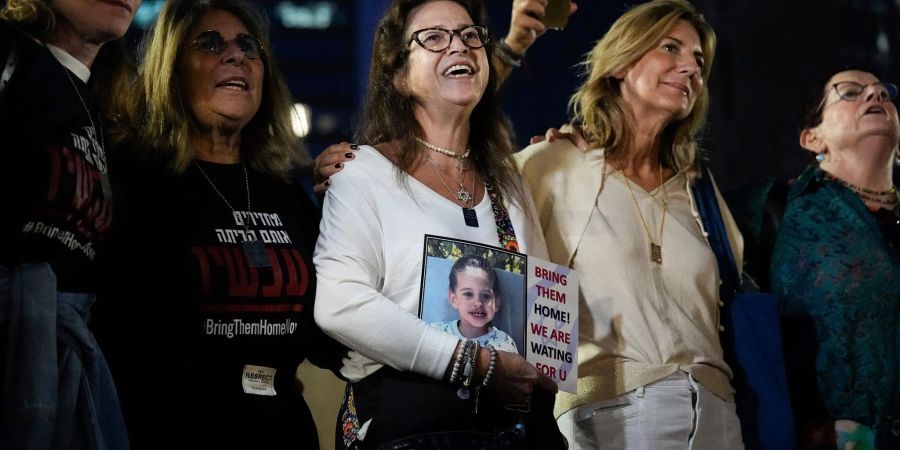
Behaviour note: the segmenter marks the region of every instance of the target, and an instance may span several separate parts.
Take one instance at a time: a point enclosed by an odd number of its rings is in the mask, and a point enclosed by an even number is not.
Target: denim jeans
[[[741,438],[740,424],[735,412],[735,404],[724,401],[709,391],[684,372],[678,372],[663,379],[614,398],[580,406],[564,413],[558,420],[560,429],[569,441],[569,449],[686,450],[740,450],[744,448]]]
[[[61,293],[56,291],[56,278],[48,263],[38,264],[22,264],[12,267],[0,266],[0,353],[2,357],[2,390],[0,394],[0,449],[128,449],[129,445],[116,391],[106,362],[87,326],[94,295],[81,293]]]

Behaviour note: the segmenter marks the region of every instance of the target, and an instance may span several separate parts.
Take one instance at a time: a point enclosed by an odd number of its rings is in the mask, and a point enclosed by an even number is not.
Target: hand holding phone
[[[541,21],[544,25],[551,29],[562,30],[566,26],[569,16],[570,0],[549,0],[545,8],[543,17]]]

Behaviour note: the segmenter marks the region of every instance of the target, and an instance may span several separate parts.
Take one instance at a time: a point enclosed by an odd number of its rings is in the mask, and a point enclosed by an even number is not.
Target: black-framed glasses
[[[441,52],[447,49],[451,45],[454,35],[459,36],[460,40],[470,49],[478,49],[484,47],[489,41],[489,31],[487,27],[476,25],[469,25],[453,30],[436,27],[422,29],[413,32],[407,44],[407,48],[414,41],[423,48],[432,52]]]
[[[841,81],[831,85],[831,88],[841,101],[855,102],[864,97],[866,91],[870,86],[878,89],[876,92],[877,96],[880,101],[895,101],[898,94],[898,88],[895,84],[887,82],[877,82],[865,85],[852,81]],[[819,116],[827,105],[828,96],[826,95],[822,100],[815,115]]]
[[[195,49],[210,55],[219,55],[225,51],[229,44],[233,42],[247,59],[256,59],[260,57],[263,47],[259,39],[255,35],[241,33],[236,35],[234,39],[230,40],[225,40],[219,32],[214,30],[208,30],[199,34],[191,43],[191,47]]]
[[[878,82],[867,85],[863,85],[853,81],[841,81],[843,82],[834,83],[832,87],[836,94],[843,100],[853,102],[858,100],[865,92],[867,88],[872,87],[880,88],[877,92],[880,101],[888,100],[893,101],[897,98],[898,90],[897,86],[892,83],[882,82]]]

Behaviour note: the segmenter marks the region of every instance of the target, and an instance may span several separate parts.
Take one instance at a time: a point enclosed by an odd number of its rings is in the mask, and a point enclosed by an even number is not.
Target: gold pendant
[[[661,246],[651,242],[650,245],[651,261],[657,264],[662,264],[662,259]]]

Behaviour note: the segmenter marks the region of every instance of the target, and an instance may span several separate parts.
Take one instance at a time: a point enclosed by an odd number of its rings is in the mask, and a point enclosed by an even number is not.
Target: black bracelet
[[[495,47],[495,53],[500,60],[512,67],[520,67],[524,58],[524,54],[519,54],[513,51],[504,40],[500,40],[498,44]]]

